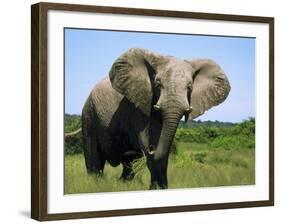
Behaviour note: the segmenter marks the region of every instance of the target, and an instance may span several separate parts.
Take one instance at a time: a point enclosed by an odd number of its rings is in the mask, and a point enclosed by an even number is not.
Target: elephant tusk
[[[187,107],[185,114],[184,113],[185,118],[185,122],[189,121],[188,120],[189,115],[192,111],[193,109],[191,105],[188,109]]]
[[[153,107],[156,111],[160,111],[161,109],[161,107],[160,106],[156,104],[157,105],[153,105]]]
[[[190,107],[186,109],[187,114],[188,113],[192,112],[193,108],[191,105]]]

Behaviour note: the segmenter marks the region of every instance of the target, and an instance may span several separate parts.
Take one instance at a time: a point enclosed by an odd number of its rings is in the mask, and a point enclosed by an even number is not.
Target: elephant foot
[[[135,176],[134,173],[130,173],[130,174],[123,175],[123,174],[120,176],[120,180],[125,181],[129,181],[133,180],[134,176]]]
[[[151,184],[149,189],[151,190],[164,189],[168,189],[168,186],[167,185],[159,184],[156,182]]]
[[[87,173],[91,175],[92,174],[97,176],[98,177],[102,177],[103,175],[103,171],[101,170],[93,170],[87,169]]]
[[[168,189],[168,186],[166,185],[162,185],[161,184],[160,189]]]
[[[135,174],[132,168],[132,163],[133,162],[129,161],[124,162],[126,161],[122,162],[123,168],[122,175],[121,173],[120,179],[124,181],[129,181],[133,180],[133,179],[135,175]]]
[[[151,190],[156,190],[157,188],[157,183],[152,183],[149,188]]]

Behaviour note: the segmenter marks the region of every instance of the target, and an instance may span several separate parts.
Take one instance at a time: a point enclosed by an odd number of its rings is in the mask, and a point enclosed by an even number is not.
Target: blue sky
[[[65,112],[71,114],[81,114],[82,109],[85,101],[95,84],[107,76],[113,62],[124,52],[130,48],[136,47],[143,48],[166,55],[169,55],[184,59],[203,58],[208,58],[214,60],[223,68],[229,79],[232,88],[228,98],[220,105],[212,108],[203,115],[197,118],[201,120],[215,120],[233,122],[239,122],[250,117],[255,117],[255,38],[209,36],[165,34],[150,33],[130,32],[109,31],[78,29],[65,29]]]

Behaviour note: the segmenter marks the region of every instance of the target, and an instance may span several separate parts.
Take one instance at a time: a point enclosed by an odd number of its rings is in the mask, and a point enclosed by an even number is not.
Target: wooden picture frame
[[[270,206],[274,206],[274,18],[267,17],[215,14],[198,12],[169,11],[149,9],[127,8],[97,6],[50,3],[39,3],[31,6],[31,57],[32,61],[31,66],[31,128],[32,139],[31,144],[31,187],[31,218],[41,221],[65,219],[72,219],[132,215],[163,213],[221,209],[249,207]],[[236,202],[201,204],[173,206],[153,207],[92,211],[48,213],[48,208],[48,105],[48,57],[47,53],[48,47],[48,11],[58,11],[88,13],[101,13],[105,15],[125,15],[147,17],[153,17],[170,19],[181,18],[203,20],[263,24],[268,25],[269,41],[269,65],[268,70],[269,78],[269,106],[268,111],[269,115],[268,126],[269,133],[264,133],[269,136],[268,155],[269,160],[268,163],[268,199]]]

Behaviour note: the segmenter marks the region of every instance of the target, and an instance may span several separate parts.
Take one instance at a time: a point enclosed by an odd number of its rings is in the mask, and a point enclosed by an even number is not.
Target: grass
[[[176,154],[171,154],[169,159],[168,174],[169,188],[187,188],[210,187],[220,186],[249,185],[255,183],[255,153],[254,149],[249,149],[229,150],[209,148],[208,144],[190,143],[179,142],[177,145],[178,150]],[[103,192],[126,191],[146,190],[149,188],[150,180],[149,170],[143,164],[144,160],[138,162],[134,166],[138,172],[133,181],[125,182],[119,180],[122,170],[122,166],[112,167],[107,163],[105,167],[103,176],[99,177],[87,174],[84,162],[84,158],[82,154],[77,154],[73,155],[66,155],[65,160],[65,194]]]

